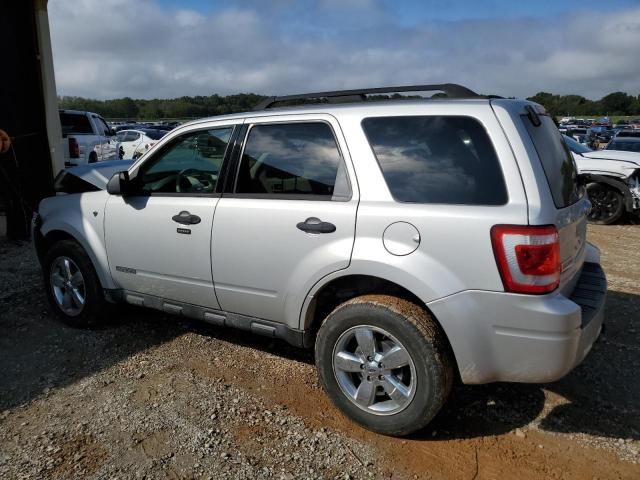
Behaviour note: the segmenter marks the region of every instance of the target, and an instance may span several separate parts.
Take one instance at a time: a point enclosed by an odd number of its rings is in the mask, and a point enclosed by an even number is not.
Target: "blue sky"
[[[482,92],[526,97],[539,91],[577,93],[594,99],[617,89],[640,95],[640,0],[481,0],[472,1],[452,0],[401,1],[379,0],[219,0],[58,0],[48,3],[58,90],[60,94],[108,98],[123,96],[145,98],[254,92],[265,94],[281,94],[312,90],[365,87],[394,84],[458,82]]]

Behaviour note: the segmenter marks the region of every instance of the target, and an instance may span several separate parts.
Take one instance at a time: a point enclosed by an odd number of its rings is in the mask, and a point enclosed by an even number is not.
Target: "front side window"
[[[140,167],[139,179],[143,191],[149,193],[164,193],[209,194],[214,193],[224,157],[233,128],[229,127],[225,127],[187,133],[173,139]]]
[[[350,198],[350,190],[345,167],[330,126],[322,122],[256,125],[250,129],[241,161],[236,184],[235,193],[259,195],[268,198],[280,198],[294,195],[325,200],[346,200]]]
[[[507,191],[497,155],[483,126],[473,118],[461,116],[408,116],[368,118],[362,121],[362,126],[377,159],[390,192],[396,201],[414,203],[439,204],[489,205],[504,205],[507,201]]]

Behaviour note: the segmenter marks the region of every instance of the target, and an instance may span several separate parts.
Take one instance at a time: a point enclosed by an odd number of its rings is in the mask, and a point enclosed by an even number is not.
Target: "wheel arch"
[[[113,282],[109,273],[106,252],[103,248],[97,252],[92,248],[90,242],[87,240],[83,240],[84,236],[68,225],[63,226],[59,225],[54,228],[49,229],[45,231],[37,232],[34,239],[36,250],[40,262],[42,265],[45,253],[56,243],[63,240],[70,240],[80,245],[90,258],[91,262],[103,288],[107,289],[114,288]],[[95,232],[85,232],[91,237],[95,236]],[[89,240],[95,240],[91,238]]]
[[[328,279],[323,284],[317,284],[308,295],[301,313],[301,326],[304,332],[304,347],[312,347],[315,342],[316,334],[324,318],[339,305],[355,297],[372,294],[382,294],[394,296],[412,302],[427,311],[439,328],[454,362],[456,372],[458,372],[456,356],[444,326],[423,300],[409,289],[393,281],[381,277],[364,274],[357,274],[351,273]]]
[[[633,212],[633,198],[629,188],[622,178],[603,175],[586,174],[585,183],[587,184],[600,183],[614,188],[622,194],[624,199],[625,212]]]

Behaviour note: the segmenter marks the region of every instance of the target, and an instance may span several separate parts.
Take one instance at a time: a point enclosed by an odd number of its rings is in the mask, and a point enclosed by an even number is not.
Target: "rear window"
[[[579,199],[579,189],[577,179],[577,168],[569,150],[551,117],[547,115],[539,115],[540,125],[535,127],[528,115],[522,115],[522,120],[531,138],[540,160],[556,207],[563,208],[573,204]]]
[[[142,130],[147,136],[153,140],[158,140],[168,133],[167,131],[155,129],[146,129]]]
[[[65,136],[69,134],[92,134],[93,132],[91,125],[87,116],[83,114],[73,114],[60,112],[60,119],[63,135]]]
[[[390,117],[368,118],[362,121],[363,128],[379,164],[388,187],[395,200],[410,203],[483,205],[504,205],[508,198],[504,178],[496,153],[484,127],[474,118],[462,116],[409,116],[405,117]]]

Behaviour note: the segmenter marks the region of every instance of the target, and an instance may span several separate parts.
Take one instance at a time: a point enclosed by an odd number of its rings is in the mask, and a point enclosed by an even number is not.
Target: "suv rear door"
[[[495,111],[509,138],[523,138],[522,146],[515,142],[511,143],[517,158],[524,158],[528,160],[518,162],[527,192],[530,225],[555,224],[559,235],[562,270],[560,288],[563,293],[571,293],[574,289],[585,258],[587,212],[590,206],[587,196],[579,189],[577,176],[578,172],[572,156],[552,118],[538,105],[527,102],[517,102],[505,100],[491,100]],[[530,161],[536,158],[540,161]]]
[[[348,152],[336,120],[330,115],[307,115],[246,118],[244,132],[236,149],[235,164],[215,213],[212,240],[212,263],[216,294],[223,310],[288,324],[297,329],[300,310],[306,294],[320,278],[349,266],[354,239],[358,193]]]

